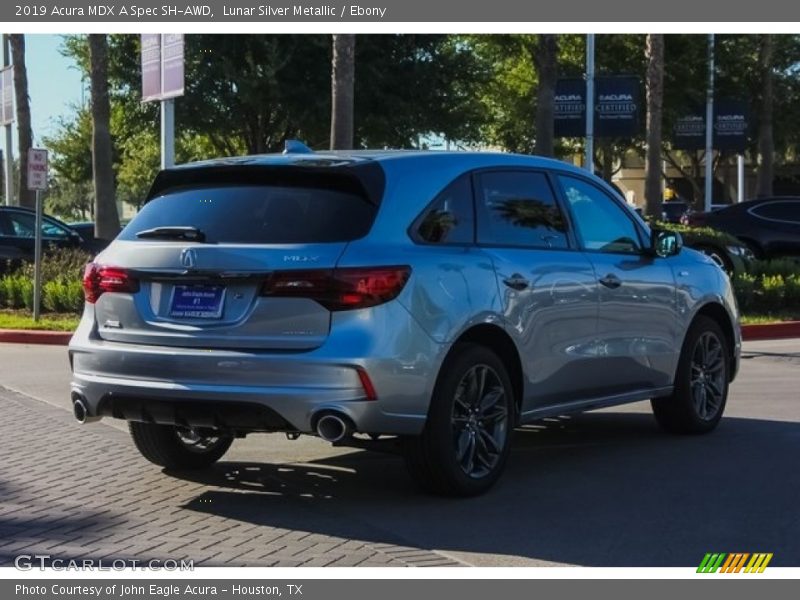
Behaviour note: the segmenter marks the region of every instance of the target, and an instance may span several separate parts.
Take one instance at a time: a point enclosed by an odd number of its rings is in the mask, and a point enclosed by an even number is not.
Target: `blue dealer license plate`
[[[170,316],[180,318],[217,319],[221,317],[224,304],[225,286],[190,285],[175,285],[170,308]]]

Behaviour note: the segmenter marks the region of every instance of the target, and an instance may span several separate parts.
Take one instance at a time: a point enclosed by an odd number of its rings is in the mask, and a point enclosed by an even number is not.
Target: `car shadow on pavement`
[[[391,543],[443,551],[500,555],[493,564],[503,564],[503,557],[524,557],[542,563],[562,563],[593,566],[696,566],[706,552],[774,552],[773,566],[800,565],[800,515],[796,507],[800,492],[800,470],[796,467],[800,448],[800,423],[726,417],[714,434],[703,436],[670,436],[659,431],[650,414],[601,412],[549,420],[517,430],[508,469],[495,489],[478,498],[451,499],[428,496],[416,489],[398,457],[358,451],[313,463],[289,464],[222,462],[207,472],[170,474],[218,488],[196,497],[185,507],[258,525],[292,529],[376,543]]]

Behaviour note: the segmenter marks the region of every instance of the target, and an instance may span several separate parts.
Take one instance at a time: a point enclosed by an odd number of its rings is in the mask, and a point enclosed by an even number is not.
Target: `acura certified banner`
[[[594,113],[594,136],[599,137],[634,137],[640,133],[640,94],[641,83],[637,77],[625,76],[604,76],[595,78]],[[566,78],[558,81],[556,86],[554,116],[554,136],[559,137],[584,137],[586,133],[586,81],[580,78]]]
[[[747,147],[750,129],[750,119],[748,103],[741,99],[719,98],[714,105],[714,117],[713,148],[717,150],[741,152]],[[705,148],[706,140],[706,123],[705,108],[698,106],[686,112],[674,121],[672,135],[673,146],[677,149],[688,150],[700,150]]]

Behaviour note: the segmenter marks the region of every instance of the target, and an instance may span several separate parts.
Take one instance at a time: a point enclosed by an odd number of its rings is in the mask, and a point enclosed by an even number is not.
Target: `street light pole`
[[[712,203],[713,184],[713,148],[714,114],[713,110],[714,96],[714,76],[715,72],[714,55],[714,51],[715,39],[714,34],[709,34],[708,43],[708,79],[706,113],[705,169],[704,211],[710,212]]]
[[[9,205],[13,204],[14,177],[13,168],[13,150],[12,127],[11,122],[7,122],[5,126],[5,176],[4,180],[5,186],[5,204]],[[3,66],[7,68],[10,64],[10,55],[8,34],[2,34],[2,46]]]
[[[590,173],[594,173],[594,97],[595,55],[595,34],[587,34],[586,41],[586,122],[585,149],[585,167]]]

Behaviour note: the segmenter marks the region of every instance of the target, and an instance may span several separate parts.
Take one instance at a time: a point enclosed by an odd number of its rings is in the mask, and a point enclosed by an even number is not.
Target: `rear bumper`
[[[323,346],[308,352],[280,352],[213,350],[129,344],[100,340],[94,329],[94,317],[89,306],[68,348],[73,372],[71,397],[82,397],[90,416],[109,416],[131,420],[167,422],[215,421],[227,424],[234,412],[237,431],[287,431],[312,432],[316,417],[323,411],[335,411],[348,416],[358,432],[409,435],[420,434],[426,418],[429,400],[445,347],[431,340],[398,302],[370,309],[337,314],[330,335]],[[377,393],[377,400],[367,400],[358,370],[366,371]],[[242,422],[242,408],[256,409],[253,417]]]

